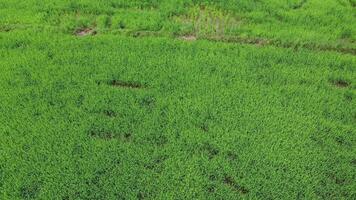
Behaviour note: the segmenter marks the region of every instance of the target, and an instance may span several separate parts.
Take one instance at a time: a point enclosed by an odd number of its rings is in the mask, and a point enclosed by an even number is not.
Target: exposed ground
[[[221,1],[157,0],[131,1],[112,0],[100,1],[82,0],[38,1],[0,0],[0,199],[356,199],[356,149],[356,21],[354,0],[311,0]]]

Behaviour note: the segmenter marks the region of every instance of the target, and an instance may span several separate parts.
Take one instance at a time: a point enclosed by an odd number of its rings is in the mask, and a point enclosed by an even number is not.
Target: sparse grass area
[[[355,1],[341,0],[238,1],[187,1],[170,0],[122,1],[118,0],[100,1],[83,0],[39,1],[0,0],[0,199],[356,199],[356,151],[356,106]]]
[[[119,1],[115,0],[94,2],[90,0],[72,1],[22,1],[14,0],[10,1],[2,0],[2,8],[1,25],[0,30],[11,30],[15,27],[22,28],[35,28],[39,31],[51,29],[65,33],[72,34],[80,30],[90,28],[104,34],[116,34],[134,36],[168,36],[172,37],[193,35],[201,39],[247,43],[265,44],[289,48],[305,48],[326,51],[336,51],[356,55],[356,48],[355,8],[352,0],[328,0],[324,1],[318,0],[290,0],[286,1],[276,0],[254,1],[248,0],[242,0],[237,3],[233,1],[172,0],[158,1],[154,0],[144,1]]]

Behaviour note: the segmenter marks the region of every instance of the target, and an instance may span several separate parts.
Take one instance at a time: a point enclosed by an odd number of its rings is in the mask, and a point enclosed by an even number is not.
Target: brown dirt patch
[[[197,37],[193,35],[188,35],[184,36],[181,36],[180,39],[186,41],[196,41],[197,39]]]
[[[344,80],[338,79],[340,80],[335,80],[331,81],[333,85],[334,84],[336,87],[341,88],[345,88],[349,86],[350,84],[350,83]]]
[[[96,35],[97,33],[94,29],[88,28],[80,28],[82,29],[77,29],[79,30],[75,31],[75,35],[80,36]]]

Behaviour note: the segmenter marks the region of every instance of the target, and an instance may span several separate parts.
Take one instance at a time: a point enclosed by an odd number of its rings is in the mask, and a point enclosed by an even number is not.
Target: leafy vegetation
[[[169,0],[141,0],[125,1],[121,0],[39,1],[0,0],[0,199],[355,199],[356,111],[355,2],[346,0],[298,0],[235,1]]]

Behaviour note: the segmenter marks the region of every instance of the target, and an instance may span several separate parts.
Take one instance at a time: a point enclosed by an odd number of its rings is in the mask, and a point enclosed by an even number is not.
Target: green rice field
[[[289,199],[356,200],[356,0],[95,0],[0,0],[0,200],[35,199],[63,200],[146,199],[203,199]]]

